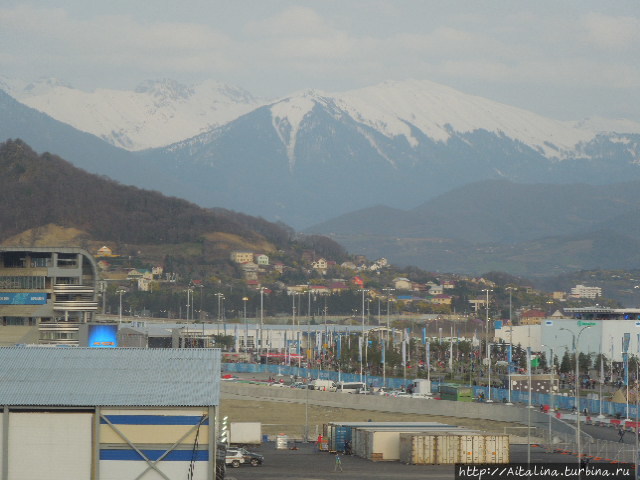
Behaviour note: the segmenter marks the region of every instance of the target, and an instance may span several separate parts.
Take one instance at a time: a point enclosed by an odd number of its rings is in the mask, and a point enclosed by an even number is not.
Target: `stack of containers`
[[[400,434],[400,461],[410,464],[470,464],[485,463],[494,464],[509,463],[510,455],[509,435],[497,435],[474,433],[443,433],[437,434]]]

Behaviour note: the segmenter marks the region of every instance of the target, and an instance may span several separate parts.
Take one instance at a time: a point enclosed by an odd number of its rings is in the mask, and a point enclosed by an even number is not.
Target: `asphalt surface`
[[[374,462],[354,456],[340,456],[343,472],[335,471],[335,456],[326,452],[317,452],[313,444],[300,443],[296,444],[297,450],[277,450],[274,442],[268,442],[259,447],[250,449],[265,456],[265,465],[254,467],[242,465],[238,468],[227,468],[226,480],[244,480],[253,479],[268,480],[285,479],[318,480],[341,478],[358,479],[427,479],[440,480],[454,480],[454,465],[408,465],[397,462]],[[530,456],[531,463],[548,464],[552,463],[577,464],[577,457],[555,453],[546,453],[544,448],[532,446]],[[528,457],[526,445],[511,445],[511,463],[527,463]]]

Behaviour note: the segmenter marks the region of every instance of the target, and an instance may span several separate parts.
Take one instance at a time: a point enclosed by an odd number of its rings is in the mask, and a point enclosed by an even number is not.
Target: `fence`
[[[349,382],[360,382],[362,377],[358,374],[304,368],[295,366],[235,363],[222,363],[223,371],[231,373],[264,373],[288,375]],[[593,415],[600,414],[634,419],[640,414],[640,410],[637,405],[597,400],[584,398],[580,398],[580,405],[575,407],[581,412],[586,408]],[[529,392],[492,388],[489,396],[489,387],[473,386],[476,399],[481,391],[484,395],[485,400],[490,398],[496,402],[507,402],[509,397],[513,403],[529,404]],[[531,398],[531,406],[549,405],[555,408],[570,410],[575,406],[575,397],[537,393],[532,393]],[[404,378],[372,376],[364,375],[361,380],[375,387],[385,387],[393,389],[399,389],[405,386],[414,379]],[[440,382],[432,382],[434,390],[438,387]]]
[[[633,404],[620,403],[590,399],[580,397],[579,406],[576,406],[575,397],[570,396],[556,395],[537,393],[532,393],[530,402],[528,392],[518,391],[513,391],[509,392],[507,389],[491,388],[491,393],[489,397],[489,387],[479,387],[475,386],[474,391],[476,398],[481,391],[486,399],[490,398],[494,401],[507,402],[510,396],[512,402],[526,404],[530,403],[535,406],[544,405],[549,405],[555,408],[570,410],[575,406],[581,413],[586,407],[590,414],[595,416],[601,412],[603,415],[618,416],[634,419],[640,412],[637,405]]]

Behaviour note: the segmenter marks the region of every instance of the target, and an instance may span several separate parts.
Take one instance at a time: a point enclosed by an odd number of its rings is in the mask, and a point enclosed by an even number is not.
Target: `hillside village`
[[[227,261],[235,267],[239,277],[234,279],[185,278],[176,272],[166,271],[163,265],[133,268],[124,267],[120,255],[111,248],[105,245],[95,251],[95,257],[100,270],[105,291],[125,291],[132,296],[156,293],[162,290],[199,292],[206,304],[211,289],[211,298],[220,300],[223,291],[227,288],[226,298],[233,303],[231,294],[235,287],[236,300],[241,299],[246,303],[250,297],[261,295],[277,295],[292,296],[313,295],[314,299],[335,296],[351,296],[356,307],[360,306],[359,300],[361,295],[368,316],[386,314],[388,310],[401,315],[433,315],[452,320],[484,315],[488,301],[492,318],[503,318],[505,324],[535,325],[565,306],[590,305],[595,300],[604,301],[601,288],[577,285],[568,292],[557,291],[550,293],[541,292],[513,277],[506,283],[488,278],[449,274],[435,274],[395,268],[384,257],[371,262],[361,254],[339,263],[334,260],[316,256],[313,250],[303,250],[299,260],[289,263],[274,259],[268,253],[245,250],[232,250]],[[362,308],[339,308],[331,314],[350,315],[362,314]],[[195,318],[204,321],[210,316],[203,306]],[[298,275],[286,275],[292,272],[303,273],[302,282],[287,282],[287,278],[301,280]],[[231,311],[240,316],[241,309],[237,305]],[[141,311],[142,316],[152,315],[151,311]],[[215,305],[208,310],[215,311]]]

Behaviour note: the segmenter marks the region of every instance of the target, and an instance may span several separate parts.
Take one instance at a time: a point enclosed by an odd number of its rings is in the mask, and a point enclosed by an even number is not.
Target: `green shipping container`
[[[466,402],[473,402],[473,389],[470,387],[466,387],[446,385],[442,385],[440,388],[440,396],[441,400],[459,401]]]

